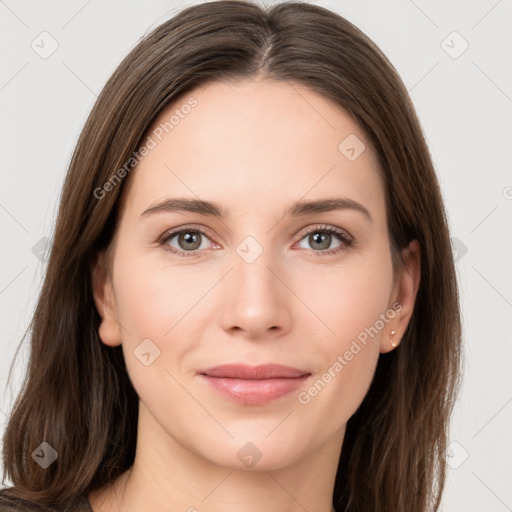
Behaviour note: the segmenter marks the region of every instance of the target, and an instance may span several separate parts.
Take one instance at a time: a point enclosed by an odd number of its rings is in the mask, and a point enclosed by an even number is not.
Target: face
[[[163,111],[149,133],[152,146],[129,177],[123,198],[123,207],[112,248],[112,274],[95,278],[95,300],[102,318],[99,337],[108,345],[122,344],[129,375],[140,398],[140,435],[156,438],[170,448],[177,446],[204,460],[229,468],[279,469],[328,446],[340,448],[347,421],[360,405],[371,383],[380,353],[391,350],[390,331],[399,342],[413,308],[415,281],[408,273],[393,275],[382,178],[377,171],[377,160],[365,135],[346,112],[327,99],[295,83],[244,80],[236,83],[213,83],[194,90]],[[178,108],[171,129],[168,121]],[[208,207],[195,201],[214,203]]]

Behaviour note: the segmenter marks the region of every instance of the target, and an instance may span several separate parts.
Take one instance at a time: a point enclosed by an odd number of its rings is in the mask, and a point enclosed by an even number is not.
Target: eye
[[[316,256],[323,256],[338,253],[345,250],[351,246],[353,242],[352,238],[343,230],[331,226],[327,226],[317,226],[305,232],[301,233],[301,237],[300,241],[304,241],[312,247],[311,252]],[[339,242],[337,246],[329,250],[325,250],[330,248],[333,240]]]
[[[309,251],[316,256],[323,256],[338,253],[345,250],[351,246],[353,242],[352,238],[343,230],[330,226],[316,226],[300,234],[299,242],[306,241],[313,248]],[[205,245],[205,240],[210,240],[209,234],[203,229],[199,227],[187,227],[166,232],[158,241],[159,245],[164,246],[164,249],[181,257],[188,257],[198,255],[200,251],[208,248],[208,244]],[[338,240],[338,244],[332,249],[332,242]],[[212,242],[214,248],[220,248],[220,246]]]
[[[165,246],[164,249],[179,256],[186,257],[197,255],[198,251],[205,249],[204,239],[209,239],[208,234],[203,229],[196,227],[192,228],[184,228],[166,232],[158,242],[160,245]]]

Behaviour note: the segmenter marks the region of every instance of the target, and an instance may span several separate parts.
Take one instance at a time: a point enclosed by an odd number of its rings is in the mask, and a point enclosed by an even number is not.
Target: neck
[[[284,467],[274,468],[256,467],[242,471],[238,468],[224,467],[206,459],[176,441],[158,425],[142,406],[139,411],[139,425],[136,455],[133,466],[111,485],[88,495],[94,512],[134,512],[140,510],[151,510],[155,512],[178,510],[189,512],[258,512],[263,509],[269,512],[303,512],[308,509],[323,512],[333,512],[332,501],[335,478],[344,432],[339,433],[315,451]]]

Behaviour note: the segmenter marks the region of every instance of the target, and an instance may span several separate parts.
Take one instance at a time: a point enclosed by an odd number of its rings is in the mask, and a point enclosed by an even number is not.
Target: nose
[[[234,264],[224,288],[223,307],[221,317],[222,328],[231,333],[251,339],[259,339],[282,336],[290,329],[291,319],[290,303],[293,296],[286,285],[286,278],[276,261],[272,260],[271,251],[264,251],[253,261],[247,260],[237,254],[234,255]]]

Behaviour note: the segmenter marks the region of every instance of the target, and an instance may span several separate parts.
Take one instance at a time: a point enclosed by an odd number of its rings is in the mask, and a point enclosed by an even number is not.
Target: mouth
[[[230,364],[210,368],[196,373],[211,389],[229,400],[245,405],[262,405],[284,396],[296,390],[310,377],[311,373],[287,366],[271,364],[256,366],[251,366],[240,364]]]

